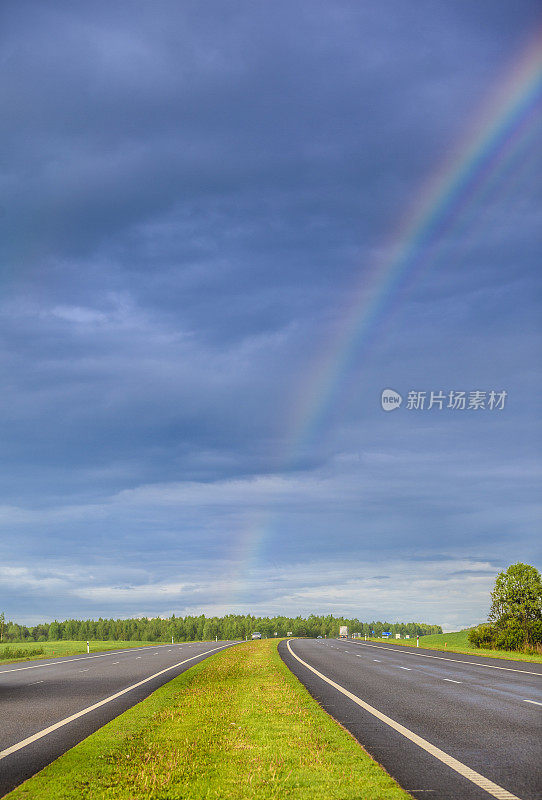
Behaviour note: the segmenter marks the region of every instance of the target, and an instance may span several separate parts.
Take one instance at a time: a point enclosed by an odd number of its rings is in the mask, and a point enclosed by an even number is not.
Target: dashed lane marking
[[[223,645],[204,652],[196,654],[192,657],[186,659],[162,670],[130,686],[125,688],[106,698],[66,718],[7,748],[0,752],[0,760],[38,740],[69,723],[114,700],[156,678],[190,661],[231,646],[232,645]]]
[[[517,672],[542,677],[542,673],[513,668],[509,668],[493,665],[482,664],[474,661],[467,661],[413,652],[406,650],[401,651],[396,649],[378,645],[375,645],[363,642],[364,643],[355,643],[359,646],[373,647],[377,649],[383,649],[397,653],[414,656],[429,658],[480,667],[500,670]]]
[[[359,706],[374,716],[464,777],[499,800],[520,800],[517,796],[491,781],[448,754],[369,704],[317,670],[294,653],[290,645],[290,641],[287,641],[287,647],[291,655],[306,668],[347,697]]]
[[[60,661],[40,663],[25,667],[19,667],[6,670],[0,670],[0,674],[4,674],[17,671],[23,671],[32,669],[56,666],[60,664],[69,663],[77,661],[108,657],[114,655],[128,655],[135,651],[148,649],[144,647],[142,648],[129,648],[119,651],[113,651],[105,653],[87,656],[82,656],[75,658],[65,659]]]
[[[542,707],[542,702],[540,702],[528,699],[524,699],[524,702],[533,703],[531,704],[541,705]]]
[[[452,682],[456,684],[460,684],[463,682],[447,678],[442,679],[449,682]]]

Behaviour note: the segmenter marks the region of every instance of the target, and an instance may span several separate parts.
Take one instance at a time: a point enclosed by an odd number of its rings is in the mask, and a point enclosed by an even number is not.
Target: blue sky
[[[540,282],[540,104],[510,163],[495,173],[479,201],[466,202],[455,225],[440,236],[424,270],[414,271],[407,287],[390,295],[367,340],[356,342],[331,399],[304,437],[298,435],[311,403],[310,385],[357,291],[395,240],[400,220],[472,128],[473,121],[542,23],[536,2],[290,2],[3,3],[0,50],[3,104],[0,221],[3,480],[0,501],[2,607],[8,617],[29,623],[56,618],[233,612],[346,614],[364,619],[417,619],[454,628],[484,620],[495,573],[518,559],[541,567]],[[408,391],[507,390],[503,410],[408,410]],[[388,386],[405,396],[401,409],[384,414],[379,395]]]

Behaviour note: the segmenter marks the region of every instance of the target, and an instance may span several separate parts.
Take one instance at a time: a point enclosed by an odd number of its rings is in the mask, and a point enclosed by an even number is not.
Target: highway
[[[0,731],[0,797],[8,792],[83,739],[169,681],[206,657],[236,643],[219,641],[135,648],[73,656],[0,665],[1,726]]]
[[[351,732],[367,751],[412,795],[423,800],[487,800],[493,796],[502,800],[540,800],[542,793],[541,769],[542,765],[542,664],[503,660],[352,640],[296,640],[282,641],[279,650],[284,661],[326,711]]]

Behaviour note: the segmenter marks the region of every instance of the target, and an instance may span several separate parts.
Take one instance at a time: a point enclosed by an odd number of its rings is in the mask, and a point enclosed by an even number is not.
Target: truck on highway
[[[344,625],[341,625],[339,629],[339,638],[342,639],[347,639],[348,637],[348,626]]]

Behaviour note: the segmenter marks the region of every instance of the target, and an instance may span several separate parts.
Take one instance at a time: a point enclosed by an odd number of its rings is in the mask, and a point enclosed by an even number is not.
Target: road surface
[[[412,795],[423,800],[486,800],[495,796],[501,800],[540,800],[542,793],[541,771],[542,763],[542,664],[518,662],[384,644],[338,640],[297,640],[281,643],[279,649],[284,661],[324,708],[353,734],[368,752]]]
[[[8,792],[86,737],[184,671],[213,653],[236,643],[232,642],[203,642],[127,649],[82,655],[0,665],[1,724],[0,729],[0,797]]]

